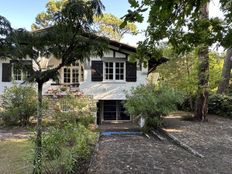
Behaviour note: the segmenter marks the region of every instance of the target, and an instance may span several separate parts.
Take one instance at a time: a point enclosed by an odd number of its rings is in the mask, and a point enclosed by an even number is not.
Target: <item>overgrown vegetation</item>
[[[18,125],[25,126],[29,124],[29,121],[30,117],[35,115],[37,107],[37,97],[35,89],[30,85],[16,85],[16,84],[11,87],[7,88],[6,87],[2,96],[2,110],[1,115],[2,119],[6,125]]]
[[[171,112],[177,110],[177,105],[183,102],[183,94],[179,92],[167,87],[164,85],[159,86],[147,85],[141,85],[131,90],[127,95],[127,99],[124,105],[126,109],[129,114],[135,117],[144,117],[145,119],[145,129],[148,130],[156,127],[161,125],[162,124],[162,120],[161,116],[165,116]]]
[[[219,94],[214,94],[209,96],[209,113],[211,114],[215,114],[220,116],[231,117],[232,119],[232,96],[225,95]]]
[[[59,91],[61,90],[66,95],[59,95],[59,92],[56,91],[54,94],[56,105],[50,107],[54,107],[54,115],[55,123],[53,126],[49,127],[42,138],[43,149],[42,160],[43,161],[42,168],[42,172],[47,174],[54,173],[86,173],[89,163],[90,158],[94,145],[96,141],[97,133],[90,130],[90,124],[94,123],[94,112],[96,112],[96,107],[95,103],[92,98],[83,95],[79,92],[72,92],[67,88],[62,87]]]
[[[92,98],[83,95],[79,96],[77,96],[71,93],[68,94],[68,95],[59,98],[55,107],[55,115],[54,113],[55,119],[57,124],[72,123],[79,123],[87,127],[89,124],[94,123],[94,112],[96,112],[96,105]]]
[[[89,130],[84,126],[80,124],[72,123],[67,123],[60,127],[54,127],[50,128],[48,132],[43,136],[43,172],[48,174],[53,173],[86,173],[90,156],[93,149],[92,147],[96,141],[97,134]]]

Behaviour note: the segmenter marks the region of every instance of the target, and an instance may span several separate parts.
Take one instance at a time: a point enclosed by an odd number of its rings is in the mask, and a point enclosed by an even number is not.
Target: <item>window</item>
[[[104,80],[110,80],[121,81],[125,80],[125,62],[104,62]]]
[[[22,80],[22,70],[19,69],[13,66],[13,80]]]
[[[83,66],[79,63],[78,62],[71,65],[72,66],[64,67],[63,70],[63,83],[72,84],[78,83],[82,81],[84,81],[84,71]]]
[[[124,80],[124,63],[122,62],[116,62],[115,65],[116,69],[115,78],[117,80]]]
[[[113,80],[113,75],[114,75],[113,71],[114,69],[113,62],[105,62],[105,79],[108,80]]]
[[[64,68],[64,83],[70,83],[71,77],[70,68]]]
[[[29,72],[25,71],[25,72],[21,69],[15,65],[13,63],[12,70],[12,79],[16,81],[19,81],[24,80],[30,77],[30,76]]]

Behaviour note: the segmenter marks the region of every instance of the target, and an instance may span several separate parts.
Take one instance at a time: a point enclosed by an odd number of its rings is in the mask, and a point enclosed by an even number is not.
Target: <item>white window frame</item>
[[[79,62],[78,63],[80,64],[76,65],[64,66],[62,69],[62,73],[61,73],[62,75],[61,80],[63,84],[73,84],[77,83],[77,82],[73,82],[73,70],[78,69],[78,74],[79,74],[78,78],[78,83],[85,81],[84,80],[84,69],[83,65]],[[70,82],[68,83],[69,82],[64,82],[65,78],[64,80],[64,69],[66,68],[70,70]],[[82,71],[83,68],[83,73]]]
[[[28,72],[23,72],[23,70],[22,69],[18,69],[18,76],[20,74],[21,79],[17,79],[15,78],[16,74],[13,72],[15,72],[14,69],[15,68],[14,64],[12,64],[11,69],[11,76],[13,81],[24,81],[28,76]]]
[[[108,60],[110,61],[104,61],[103,64],[103,81],[110,82],[125,82],[126,80],[126,62],[124,61],[112,61]],[[123,63],[124,65],[123,79],[121,80],[122,79],[118,80],[116,78],[116,63]],[[113,63],[113,79],[106,79],[106,67],[105,63]]]

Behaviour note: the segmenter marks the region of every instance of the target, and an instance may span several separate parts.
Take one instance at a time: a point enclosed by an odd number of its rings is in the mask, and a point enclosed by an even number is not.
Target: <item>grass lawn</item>
[[[33,148],[32,143],[27,140],[23,139],[23,140],[12,139],[10,140],[4,141],[0,141],[0,173],[3,174],[28,174],[32,173],[32,153],[33,155],[32,146]]]

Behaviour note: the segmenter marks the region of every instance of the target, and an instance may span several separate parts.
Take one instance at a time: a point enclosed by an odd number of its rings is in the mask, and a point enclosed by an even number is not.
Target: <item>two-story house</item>
[[[58,84],[51,81],[47,82],[44,86],[44,95],[46,95],[48,90],[52,87],[61,85],[69,85],[74,88],[76,87],[86,95],[92,96],[97,103],[98,110],[97,115],[97,123],[100,124],[107,121],[114,122],[118,122],[131,121],[132,118],[124,112],[123,101],[126,100],[125,91],[129,91],[133,87],[135,87],[141,84],[146,84],[148,73],[152,71],[157,65],[163,63],[158,61],[149,62],[149,66],[145,69],[140,63],[132,63],[128,61],[128,56],[136,51],[136,48],[116,41],[110,41],[109,47],[109,51],[105,52],[103,57],[92,57],[87,61],[83,63],[78,62],[67,67],[63,67],[60,71],[60,76]],[[13,63],[6,60],[0,60],[0,77],[1,81],[0,90],[1,95],[5,87],[8,87],[12,85],[12,79],[17,82],[22,82],[23,78],[28,75],[16,69],[15,69]],[[53,57],[52,58],[41,61],[41,66],[45,68],[53,67],[59,63],[59,61]],[[30,61],[26,61],[26,63],[30,63]]]

